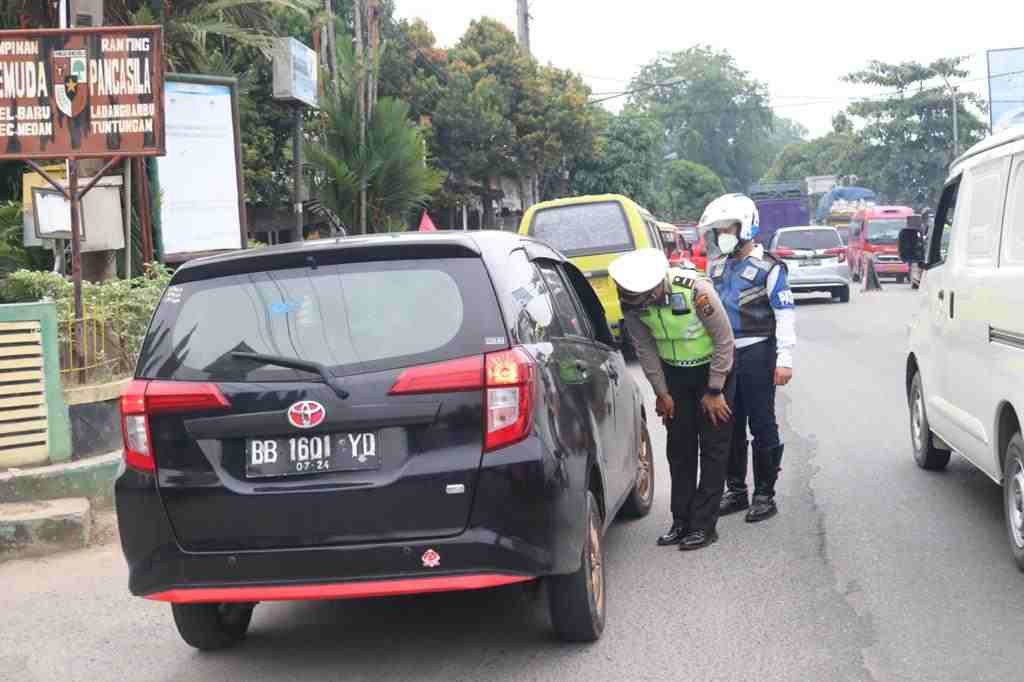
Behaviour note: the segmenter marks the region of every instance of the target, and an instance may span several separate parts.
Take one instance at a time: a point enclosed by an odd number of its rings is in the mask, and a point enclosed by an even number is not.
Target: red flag
[[[436,227],[432,221],[428,213],[424,210],[419,226],[419,232],[430,232],[437,231]]]

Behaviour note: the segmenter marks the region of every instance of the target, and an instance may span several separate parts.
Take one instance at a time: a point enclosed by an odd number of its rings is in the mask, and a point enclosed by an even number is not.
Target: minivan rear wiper
[[[351,395],[342,386],[339,379],[330,372],[326,365],[313,361],[281,356],[276,356],[250,352],[235,351],[230,354],[234,358],[242,359],[266,365],[272,365],[311,373],[319,375],[324,383],[334,391],[339,398],[346,399]]]

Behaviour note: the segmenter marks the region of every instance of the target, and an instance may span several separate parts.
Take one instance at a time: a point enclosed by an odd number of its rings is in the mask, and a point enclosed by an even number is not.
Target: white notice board
[[[237,132],[235,124],[234,85],[230,79],[223,83],[195,81],[169,74],[164,88],[167,155],[157,159],[160,200],[160,227],[164,257],[186,257],[191,254],[244,248],[243,215],[239,200],[241,192]]]

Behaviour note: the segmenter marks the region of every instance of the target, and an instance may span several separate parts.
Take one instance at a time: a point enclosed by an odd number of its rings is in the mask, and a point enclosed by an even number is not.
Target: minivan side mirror
[[[916,228],[905,228],[900,231],[899,238],[899,256],[902,261],[912,264],[920,264],[924,262],[924,242],[920,231]]]

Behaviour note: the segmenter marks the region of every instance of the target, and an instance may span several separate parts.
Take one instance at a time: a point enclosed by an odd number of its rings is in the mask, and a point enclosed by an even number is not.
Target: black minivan
[[[178,269],[152,320],[133,381],[122,397],[124,465],[116,483],[116,505],[132,594],[170,603],[181,637],[200,650],[228,647],[242,638],[259,601],[357,598],[486,588],[545,578],[554,629],[566,641],[595,641],[604,627],[603,532],[617,515],[644,516],[653,504],[654,476],[643,402],[608,329],[599,301],[582,274],[553,249],[535,240],[504,232],[397,235],[307,242],[197,260]]]

